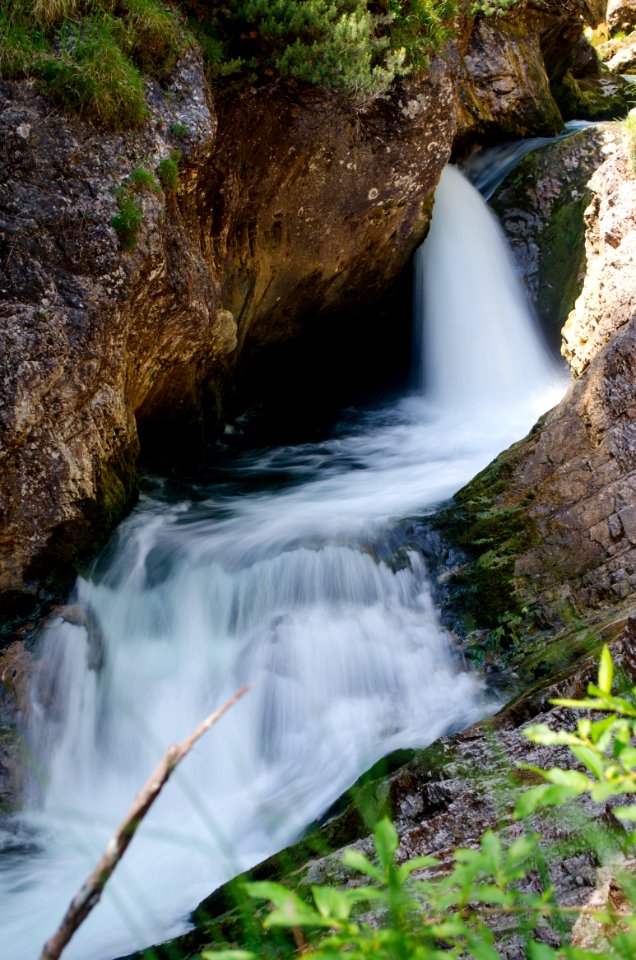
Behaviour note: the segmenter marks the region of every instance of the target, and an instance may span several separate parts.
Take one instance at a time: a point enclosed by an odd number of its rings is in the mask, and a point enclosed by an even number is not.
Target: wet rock
[[[25,758],[27,754],[24,739],[30,703],[29,688],[29,680],[33,666],[33,655],[22,642],[17,641],[0,651],[0,815],[9,812],[14,806],[24,784],[26,772]]]
[[[621,130],[613,124],[585,128],[574,135],[529,154],[503,183],[491,202],[508,236],[514,257],[531,298],[553,342],[560,345],[561,330],[582,288],[586,269],[584,215],[592,196],[588,183],[593,174],[622,142]]]

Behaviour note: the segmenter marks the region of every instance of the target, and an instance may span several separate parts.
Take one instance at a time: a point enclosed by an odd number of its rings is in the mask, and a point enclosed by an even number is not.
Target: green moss
[[[178,122],[173,122],[170,127],[171,133],[179,140],[183,140],[188,138],[189,132],[188,127]]]
[[[539,268],[541,279],[538,294],[538,304],[540,315],[549,319],[551,326],[560,333],[583,288],[586,259],[584,215],[592,193],[586,188],[577,196],[565,202],[555,210],[547,227],[540,237],[540,248]]]
[[[516,500],[507,496],[508,483],[516,460],[523,446],[523,441],[501,455],[457,494],[453,503],[432,518],[431,523],[444,537],[464,554],[466,562],[452,573],[448,581],[448,606],[453,616],[458,619],[466,633],[476,630],[490,630],[490,645],[497,649],[504,649],[513,643],[522,627],[525,611],[523,599],[519,595],[515,567],[516,558],[538,541],[538,529],[528,510],[532,501],[531,495]],[[486,648],[481,640],[481,658]]]
[[[628,109],[629,86],[622,78],[605,76],[606,80],[610,79],[615,91],[610,96],[603,82],[603,76],[575,80],[568,71],[560,82],[553,84],[552,91],[564,119],[585,119],[593,121],[611,120],[624,117]]]

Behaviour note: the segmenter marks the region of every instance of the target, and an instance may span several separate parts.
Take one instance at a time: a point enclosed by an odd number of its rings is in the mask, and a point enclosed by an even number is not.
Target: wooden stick
[[[171,746],[138,794],[128,813],[107,846],[96,868],[85,881],[71,902],[63,919],[55,933],[46,943],[41,954],[40,960],[57,960],[75,932],[101,898],[102,892],[107,882],[131,841],[143,819],[175,769],[196,743],[251,687],[245,686],[231,697],[223,706],[211,714],[179,745]]]

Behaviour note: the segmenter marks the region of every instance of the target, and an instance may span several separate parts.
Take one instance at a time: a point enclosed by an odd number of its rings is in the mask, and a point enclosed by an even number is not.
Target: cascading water
[[[455,170],[448,170],[440,185],[431,233],[418,270],[420,311],[425,304],[429,396],[409,397],[388,410],[364,413],[326,442],[234,456],[231,477],[208,487],[200,482],[176,502],[158,480],[121,528],[90,578],[78,581],[77,598],[101,629],[101,643],[91,645],[84,628],[57,621],[44,630],[39,676],[34,683],[29,742],[33,764],[33,787],[24,813],[5,824],[0,840],[0,923],[3,960],[34,958],[160,755],[245,681],[254,688],[193,751],[148,816],[97,907],[64,954],[71,960],[104,960],[184,930],[187,912],[217,885],[291,841],[376,759],[398,747],[425,745],[444,732],[468,724],[491,708],[478,679],[460,668],[434,608],[424,565],[416,551],[388,563],[392,519],[428,509],[453,493],[555,401],[564,388],[539,343],[487,212]],[[481,251],[478,267],[469,264],[476,247]]]

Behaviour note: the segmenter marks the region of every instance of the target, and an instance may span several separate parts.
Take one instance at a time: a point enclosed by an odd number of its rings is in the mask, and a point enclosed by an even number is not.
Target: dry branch
[[[71,902],[63,919],[55,933],[45,944],[39,960],[57,960],[77,929],[100,899],[104,887],[130,843],[140,824],[174,770],[196,743],[251,687],[246,686],[233,695],[223,706],[211,714],[179,745],[171,746],[138,794],[128,813],[107,846],[97,866],[86,880]]]

